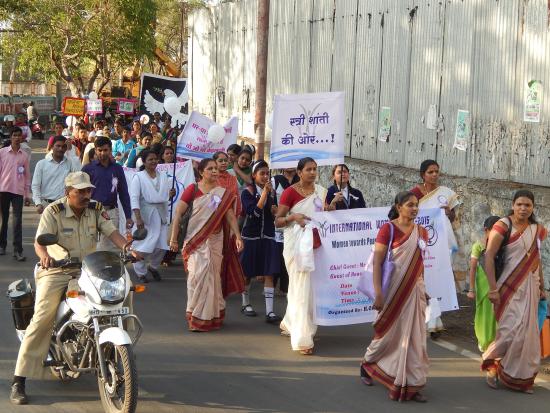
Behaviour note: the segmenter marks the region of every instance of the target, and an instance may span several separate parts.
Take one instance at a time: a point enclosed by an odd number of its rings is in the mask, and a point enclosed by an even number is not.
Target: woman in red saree
[[[221,269],[222,286],[223,296],[226,297],[231,294],[236,293],[243,293],[245,284],[245,275],[239,260],[238,253],[235,249],[235,237],[240,231],[235,232],[225,223],[223,227],[223,255]],[[218,169],[218,185],[223,188],[228,192],[228,196],[232,199],[232,205],[236,218],[240,216],[242,209],[241,201],[236,177],[228,173],[227,169],[229,165],[229,158],[226,153],[221,151],[214,154],[213,158],[216,162]]]
[[[534,203],[534,194],[527,190],[519,190],[514,194],[512,214],[497,222],[490,233],[485,258],[485,268],[490,288],[488,296],[494,306],[497,328],[496,337],[482,356],[482,370],[486,371],[488,385],[493,388],[497,388],[499,382],[512,389],[532,394],[534,381],[540,364],[541,352],[537,317],[539,300],[546,297],[541,266],[540,242],[546,238],[547,232],[544,227],[538,225],[533,215]],[[504,242],[504,265],[499,275],[495,273],[495,257]]]
[[[229,192],[217,184],[218,172],[216,162],[211,159],[204,159],[199,164],[198,169],[201,179],[198,184],[189,186],[184,192],[178,205],[172,226],[170,245],[171,251],[177,251],[180,220],[192,201],[193,206],[182,253],[188,273],[187,286],[187,308],[186,312],[189,329],[193,331],[208,331],[220,328],[223,322],[225,311],[225,305],[220,274],[221,270],[224,232],[223,228],[225,224],[236,234],[235,248],[239,253],[243,247],[243,242],[239,232],[235,215],[233,211],[233,198]]]
[[[426,246],[427,233],[424,228],[414,223],[418,210],[418,201],[413,192],[400,192],[397,196],[388,216],[390,221],[381,227],[376,239],[373,264],[374,286],[376,295],[373,307],[379,312],[373,325],[375,335],[367,350],[360,370],[363,383],[370,386],[375,379],[389,389],[389,398],[397,401],[412,400],[425,403],[426,399],[420,392],[426,382],[429,363],[426,348],[425,314],[427,298],[423,275],[424,271],[423,258],[423,251]],[[393,241],[391,246],[395,268],[392,274],[386,298],[382,291],[382,267],[391,237],[391,226],[393,226]]]

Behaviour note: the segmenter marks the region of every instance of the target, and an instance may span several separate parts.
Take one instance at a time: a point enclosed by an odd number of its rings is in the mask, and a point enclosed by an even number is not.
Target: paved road
[[[183,272],[179,266],[166,270],[162,283],[149,283],[147,292],[136,299],[136,310],[143,322],[146,331],[136,349],[140,387],[139,412],[327,412],[434,412],[471,412],[529,411],[533,413],[550,411],[550,390],[537,386],[534,396],[503,390],[493,391],[486,386],[475,361],[430,342],[428,348],[431,360],[430,375],[425,394],[430,400],[425,406],[411,402],[403,404],[389,401],[385,390],[379,385],[369,388],[362,385],[358,378],[358,363],[372,336],[372,329],[366,325],[319,329],[315,355],[308,358],[291,352],[288,339],[278,335],[278,328],[265,323],[262,317],[246,318],[241,315],[239,297],[231,297],[228,302],[227,321],[222,331],[210,333],[189,333],[184,318],[186,294]],[[72,412],[101,412],[101,407],[94,377],[86,376],[73,383],[64,384],[56,381],[29,381],[27,387],[32,404],[28,406],[10,406],[8,399],[9,386],[18,348],[7,299],[0,310],[0,329],[3,333],[0,347],[0,412]],[[32,209],[27,207],[24,218],[25,252],[30,259],[25,263],[17,263],[8,255],[0,258],[0,291],[5,291],[9,281],[30,275],[34,259],[31,243],[38,220]],[[253,303],[258,311],[263,309],[260,285],[253,287]],[[275,306],[282,313],[284,309],[284,299],[278,298]],[[35,160],[42,155],[35,152]]]

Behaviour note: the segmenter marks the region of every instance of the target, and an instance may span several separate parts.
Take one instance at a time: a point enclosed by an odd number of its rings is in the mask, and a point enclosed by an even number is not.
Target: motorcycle
[[[138,388],[137,371],[133,348],[140,338],[143,328],[139,318],[124,304],[130,292],[142,292],[146,288],[141,285],[132,286],[125,264],[132,261],[127,249],[133,241],[127,243],[120,254],[102,251],[92,252],[81,261],[70,257],[69,251],[59,244],[57,235],[43,234],[37,237],[37,243],[42,246],[59,245],[67,252],[67,258],[54,261],[53,267],[68,269],[80,269],[80,277],[73,277],[69,282],[65,298],[58,307],[48,355],[43,365],[50,368],[53,375],[63,381],[75,380],[83,373],[91,373],[97,375],[98,387],[103,408],[106,413],[134,413],[137,406]],[[34,312],[34,292],[28,279],[14,281],[9,287],[8,294],[11,301],[13,319],[18,337],[21,341]],[[145,239],[147,231],[143,229],[134,232],[133,240]],[[136,325],[130,336],[128,331],[131,324]],[[34,274],[40,267],[36,265]]]
[[[43,126],[38,122],[38,119],[36,119],[31,121],[30,127],[31,133],[33,138],[37,138],[38,139],[43,140],[44,138]]]

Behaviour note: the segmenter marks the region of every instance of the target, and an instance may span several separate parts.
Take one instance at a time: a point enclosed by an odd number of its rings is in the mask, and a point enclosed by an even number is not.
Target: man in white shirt
[[[38,214],[41,214],[46,206],[50,203],[64,196],[65,190],[65,185],[64,180],[69,173],[78,171],[73,164],[65,155],[67,149],[66,138],[62,136],[56,136],[53,140],[53,145],[51,151],[46,155],[45,159],[40,160],[36,165],[31,185],[33,196],[33,200],[36,206]]]

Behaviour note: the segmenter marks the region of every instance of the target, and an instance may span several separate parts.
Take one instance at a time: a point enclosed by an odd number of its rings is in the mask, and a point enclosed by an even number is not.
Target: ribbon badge
[[[443,195],[439,195],[437,199],[441,207],[446,207],[448,204],[448,199]]]
[[[112,184],[111,193],[114,193],[116,191],[118,184],[118,178],[114,176],[112,178]]]
[[[213,210],[217,209],[217,208],[221,202],[221,198],[217,195],[213,195],[208,205],[209,208]]]
[[[316,212],[320,212],[323,211],[323,204],[322,200],[318,197],[317,196],[314,200],[315,210]]]

